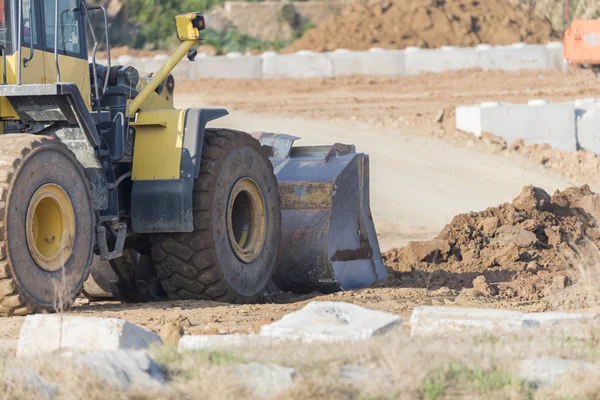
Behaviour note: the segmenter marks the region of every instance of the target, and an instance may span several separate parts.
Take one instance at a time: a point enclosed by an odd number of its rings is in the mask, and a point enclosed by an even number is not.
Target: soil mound
[[[551,196],[542,189],[531,186],[524,188],[521,194],[511,202],[479,212],[457,215],[434,240],[423,242],[413,242],[401,249],[394,249],[384,254],[383,259],[391,274],[382,286],[405,287],[424,287],[434,290],[444,287],[457,290],[471,289],[478,295],[525,301],[539,301],[581,280],[582,276],[589,278],[598,267],[600,238],[600,195],[593,193],[587,185],[577,188],[570,188]]]
[[[308,31],[283,52],[293,52],[301,50],[330,51],[340,48],[355,50],[364,50],[375,47],[398,49],[414,46],[426,48],[435,48],[447,45],[468,47],[483,43],[501,45],[518,42],[535,43],[544,43],[561,39],[546,19],[531,14],[525,10],[504,0],[375,0],[366,5],[356,3],[350,6],[339,16],[330,17],[327,21]]]

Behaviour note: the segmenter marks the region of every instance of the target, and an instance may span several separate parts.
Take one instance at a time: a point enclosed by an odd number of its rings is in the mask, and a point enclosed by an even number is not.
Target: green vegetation
[[[291,44],[291,41],[276,40],[270,41],[261,40],[241,33],[237,31],[215,32],[217,31],[207,31],[202,34],[202,44],[211,45],[217,49],[218,54],[222,54],[230,52],[244,52],[248,50],[255,50],[266,51],[271,50],[278,51]]]
[[[135,41],[135,47],[142,48],[148,44],[152,45],[156,48],[168,48],[176,39],[174,33],[174,26],[173,21],[175,16],[182,13],[192,11],[203,11],[207,10],[215,5],[223,2],[223,0],[130,0],[123,3],[130,22],[134,22],[140,25],[141,29]]]
[[[511,373],[497,369],[485,370],[477,368],[474,369],[468,368],[459,363],[453,363],[446,369],[439,369],[430,374],[423,384],[422,397],[426,400],[438,400],[444,397],[448,389],[456,390],[462,388],[465,392],[472,393],[476,393],[483,396],[500,391],[507,390],[518,393],[520,398],[527,398],[531,396],[532,388],[522,381],[513,377]]]

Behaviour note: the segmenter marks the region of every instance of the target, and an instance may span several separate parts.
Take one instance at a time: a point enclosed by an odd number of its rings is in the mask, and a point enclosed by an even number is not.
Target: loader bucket
[[[379,245],[370,209],[369,194],[369,155],[355,152],[354,146],[347,145],[292,147],[297,137],[277,134],[259,133],[254,135],[268,152],[278,181],[281,200],[282,226],[282,239],[273,278],[275,284],[282,290],[304,293],[315,291],[327,293],[342,290],[364,287],[386,277],[387,273],[381,259]]]

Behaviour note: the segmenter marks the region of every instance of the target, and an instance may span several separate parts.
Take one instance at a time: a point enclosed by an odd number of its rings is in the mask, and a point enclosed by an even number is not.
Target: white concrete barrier
[[[414,309],[410,319],[411,331],[411,336],[444,336],[467,332],[476,334],[489,333],[505,333],[517,331],[521,328],[522,313],[513,311],[490,309],[456,308],[452,307],[440,307],[422,306]]]
[[[550,61],[551,68],[563,71],[566,71],[569,67],[564,57],[564,47],[563,42],[551,42],[546,45],[548,50]]]
[[[524,70],[547,69],[553,68],[554,64],[547,47],[543,45],[526,45],[522,43],[518,43],[508,46],[500,46],[488,47],[480,46],[477,48],[478,62],[478,66],[484,70],[500,70],[511,71]]]
[[[556,69],[566,71],[567,65],[563,56],[563,45],[559,42],[552,42],[546,45],[528,45],[521,43],[505,46],[493,46],[485,44],[470,48],[463,48],[447,46],[437,49],[423,49],[416,47],[409,47],[403,50],[390,50],[375,48],[368,51],[353,51],[342,49],[329,53],[317,53],[309,51],[302,51],[290,54],[280,54],[273,52],[265,52],[260,56],[231,53],[225,56],[213,56],[199,55],[194,63],[184,59],[175,69],[173,73],[176,79],[195,79],[212,78],[235,79],[284,78],[308,78],[353,75],[382,75],[387,76],[414,75],[422,73],[477,68],[488,70]],[[143,77],[157,72],[169,57],[165,55],[143,58],[124,55],[112,60],[112,65],[130,65],[138,69]],[[106,65],[106,60],[97,60],[97,63]]]
[[[581,149],[600,154],[600,99],[582,99],[574,102],[575,107],[578,145]]]
[[[352,51],[345,49],[340,49],[328,54],[333,62],[333,72],[335,76],[356,75],[371,75],[394,76],[406,75],[405,62],[405,52],[401,50],[387,50],[375,48],[368,51]]]
[[[272,53],[267,53],[263,54],[263,78],[304,78],[327,77],[333,77],[334,73],[333,64],[331,59],[329,53],[316,53],[309,51],[301,51],[297,53],[280,55]]]
[[[442,72],[450,70],[455,70],[475,68],[479,67],[477,50],[474,48],[461,48],[445,46],[440,49],[428,49],[410,48],[405,51],[405,66],[407,75],[415,75],[426,72]]]
[[[442,336],[455,335],[459,333],[478,334],[514,334],[532,332],[562,337],[589,337],[590,333],[596,332],[600,324],[599,316],[592,314],[564,313],[555,312],[526,314],[515,311],[495,309],[422,306],[414,309],[410,319],[411,331],[411,336]]]
[[[549,103],[543,100],[535,100],[525,104],[508,104],[497,102],[490,102],[472,106],[460,107],[456,108],[456,128],[479,136],[484,132],[488,132],[504,139],[510,144],[517,139],[523,139],[526,144],[548,144],[554,148],[569,151],[578,150],[575,119],[575,106],[571,103]]]
[[[227,335],[185,335],[179,340],[178,347],[179,351],[199,350],[210,349],[224,349],[236,347],[269,346],[280,344],[282,340],[275,338],[253,334],[231,334]]]
[[[26,317],[20,332],[17,349],[17,356],[22,357],[67,350],[74,351],[103,351],[124,349],[129,350],[135,350],[144,349],[155,343],[161,343],[159,336],[131,323],[119,319],[65,315],[31,315]]]
[[[258,56],[245,56],[240,53],[229,53],[228,55],[211,57],[207,56],[198,56],[192,64],[192,73],[189,79],[219,78],[222,79],[262,79],[262,57]]]

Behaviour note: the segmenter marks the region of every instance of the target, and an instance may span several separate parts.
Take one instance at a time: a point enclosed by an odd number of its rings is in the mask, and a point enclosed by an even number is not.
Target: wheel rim
[[[72,204],[66,192],[56,184],[47,184],[42,186],[35,192],[30,201],[27,212],[26,233],[29,251],[36,264],[42,269],[49,272],[54,272],[60,270],[71,255],[74,246],[75,230],[75,218]]]
[[[242,178],[236,182],[230,193],[227,211],[227,226],[229,242],[237,258],[244,263],[249,263],[255,260],[260,254],[265,243],[266,219],[264,201],[261,191],[253,180],[249,178]]]

